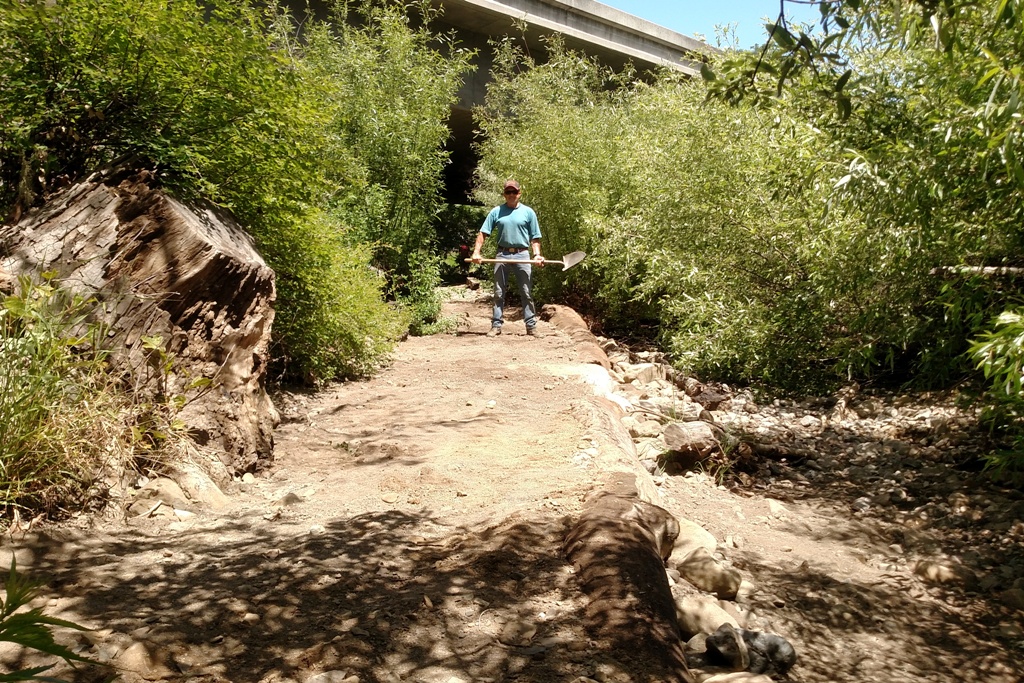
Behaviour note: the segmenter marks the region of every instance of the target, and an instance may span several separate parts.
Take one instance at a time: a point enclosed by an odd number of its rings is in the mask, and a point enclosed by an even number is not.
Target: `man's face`
[[[504,188],[504,196],[507,207],[514,208],[518,205],[520,195],[520,191],[512,187]]]

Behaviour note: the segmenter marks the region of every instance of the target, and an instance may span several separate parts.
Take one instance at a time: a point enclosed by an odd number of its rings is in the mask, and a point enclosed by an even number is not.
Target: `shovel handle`
[[[564,265],[564,262],[560,260],[552,260],[546,259],[543,261],[531,260],[525,261],[521,260],[503,259],[481,259],[481,263],[500,263],[523,264],[530,264],[534,265],[547,264],[559,264]],[[468,263],[472,263],[474,259],[466,258],[463,260]]]

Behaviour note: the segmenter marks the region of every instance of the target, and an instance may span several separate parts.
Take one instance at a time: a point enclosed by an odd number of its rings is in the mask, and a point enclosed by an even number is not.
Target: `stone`
[[[731,395],[724,391],[718,390],[708,386],[704,386],[698,393],[694,394],[687,392],[695,402],[701,404],[706,410],[713,411],[718,410],[723,404],[731,399]]]
[[[230,501],[206,470],[196,462],[185,460],[178,460],[167,464],[170,474],[192,501],[201,506],[213,509],[223,509]]]
[[[709,661],[720,664],[735,671],[744,671],[755,674],[763,674],[767,672],[777,672],[784,675],[793,666],[797,658],[796,651],[786,639],[775,634],[758,632],[735,627],[724,622],[715,632],[706,639],[706,647]]]
[[[662,433],[663,438],[670,452],[669,459],[685,470],[693,467],[721,449],[720,444],[712,427],[706,421],[694,421],[692,422],[673,422],[665,426]]]
[[[341,670],[332,670],[316,674],[306,679],[305,683],[350,683],[347,671]]]
[[[703,548],[709,553],[713,553],[717,547],[717,541],[713,535],[695,522],[680,517],[677,521],[679,525],[679,534],[675,542],[675,547],[669,559],[669,564],[676,565],[698,548]]]
[[[944,563],[927,560],[917,561],[913,572],[927,583],[943,585],[944,584],[970,587],[977,584],[977,578],[973,571],[959,564],[950,562]]]
[[[192,504],[180,487],[175,481],[165,477],[157,477],[144,485],[136,495],[136,500],[140,501],[144,500],[152,502],[161,501],[172,508],[187,510],[191,508]]]
[[[507,623],[503,628],[498,640],[505,645],[514,646],[527,646],[537,633],[537,625],[531,622],[520,620],[514,620]]]
[[[644,420],[639,422],[635,427],[630,430],[631,435],[635,438],[655,438],[661,435],[662,431],[662,425],[656,420]]]
[[[723,623],[711,634],[705,640],[705,647],[710,661],[723,666],[733,671],[746,671],[750,665],[750,657],[747,645],[742,636],[740,630],[728,623]]]
[[[699,589],[717,595],[720,599],[731,600],[735,599],[742,581],[742,577],[739,571],[723,565],[716,560],[707,549],[701,547],[694,550],[675,566],[680,574],[688,581]]]
[[[175,677],[176,673],[167,665],[165,656],[156,649],[142,642],[136,642],[127,648],[117,656],[115,661],[117,668],[137,674],[146,680],[152,681]]]
[[[641,363],[633,365],[626,365],[622,367],[625,380],[629,383],[636,381],[642,384],[649,384],[659,379],[664,379],[665,375],[663,366],[656,363]]]
[[[705,653],[707,648],[706,643],[709,634],[705,633],[697,633],[688,640],[686,644],[686,649],[688,653]]]
[[[98,301],[93,315],[108,325],[113,372],[132,376],[144,398],[181,395],[188,400],[177,417],[184,422],[190,435],[199,445],[214,450],[229,470],[246,471],[273,457],[273,428],[280,419],[264,387],[276,295],[274,274],[257,251],[251,238],[227,213],[208,204],[184,203],[157,189],[154,175],[146,170],[117,169],[100,172],[52,197],[42,208],[32,210],[17,223],[0,227],[0,269],[16,276],[55,272],[58,280],[78,294]],[[167,375],[151,371],[153,352],[144,340],[158,338],[174,365]],[[193,384],[201,378],[213,382],[212,390]]]
[[[743,671],[721,674],[716,674],[708,678],[703,679],[701,683],[773,683],[773,679],[769,676],[762,674],[758,674]]]
[[[709,596],[699,595],[691,595],[676,599],[676,615],[679,627],[685,638],[689,638],[698,633],[713,633],[723,624],[728,624],[735,628],[739,627],[734,618],[719,606],[718,601]]]
[[[647,459],[657,459],[666,452],[667,447],[663,440],[659,438],[644,438],[638,440],[635,445],[638,459],[642,460]]]
[[[786,517],[788,512],[787,508],[780,502],[774,499],[769,498],[767,501],[770,515],[779,519]]]
[[[278,506],[284,507],[298,504],[303,502],[303,499],[297,494],[293,492],[288,492],[274,503]]]
[[[999,596],[1003,603],[1012,608],[1020,611],[1024,611],[1024,589],[1018,588],[1011,588],[999,594]]]

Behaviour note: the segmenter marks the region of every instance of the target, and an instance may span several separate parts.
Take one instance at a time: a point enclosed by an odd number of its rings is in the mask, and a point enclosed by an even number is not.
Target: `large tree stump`
[[[114,365],[146,393],[185,394],[190,400],[180,416],[198,444],[213,448],[227,467],[235,471],[252,469],[272,456],[272,431],[279,417],[264,388],[275,295],[275,276],[255,248],[251,237],[232,219],[212,206],[188,205],[154,188],[151,173],[121,170],[98,173],[58,195],[14,225],[0,226],[0,270],[14,276],[55,270],[66,287],[99,300],[95,316],[110,325]],[[170,377],[160,378],[147,365],[149,353],[143,347],[143,337],[159,336],[175,360]],[[198,378],[212,379],[212,390],[186,390]]]

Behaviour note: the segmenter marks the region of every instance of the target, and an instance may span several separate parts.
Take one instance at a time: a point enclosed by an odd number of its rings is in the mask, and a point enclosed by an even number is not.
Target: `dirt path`
[[[582,363],[576,345],[566,334],[543,322],[539,339],[525,336],[522,321],[509,321],[501,338],[489,339],[487,299],[468,291],[447,306],[460,319],[459,334],[410,339],[399,345],[393,365],[370,382],[337,384],[316,395],[289,394],[275,399],[284,419],[276,434],[276,461],[269,471],[235,484],[223,509],[177,512],[167,505],[142,518],[81,518],[79,524],[5,540],[4,549],[15,552],[19,567],[48,582],[40,605],[48,612],[98,629],[84,634],[60,633],[60,638],[83,654],[120,667],[123,681],[182,680],[209,682],[422,682],[619,680],[612,665],[617,653],[600,651],[583,627],[585,605],[572,570],[561,557],[560,544],[583,499],[608,467],[627,468],[593,411],[595,366]],[[1021,653],[990,637],[990,630],[1020,624],[1019,616],[998,619],[977,600],[924,590],[907,571],[887,571],[868,560],[892,544],[878,528],[854,519],[841,501],[790,499],[781,507],[760,495],[728,490],[703,475],[658,478],[660,505],[711,530],[731,561],[757,588],[743,607],[754,612],[750,627],[784,634],[801,657],[787,680],[815,683],[830,681],[1019,681]],[[102,672],[88,668],[64,675],[79,681],[101,680]],[[9,650],[0,650],[3,666],[32,664]]]

